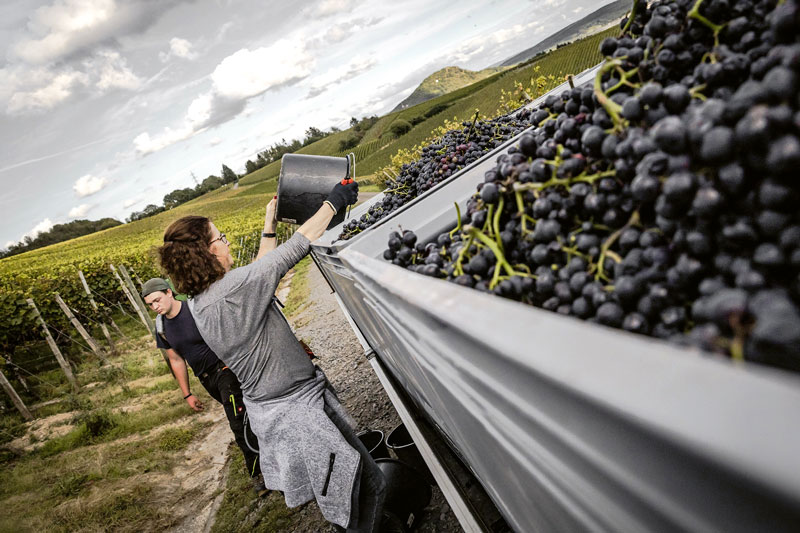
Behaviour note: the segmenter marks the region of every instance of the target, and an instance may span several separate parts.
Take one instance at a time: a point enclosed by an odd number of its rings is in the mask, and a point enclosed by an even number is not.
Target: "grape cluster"
[[[800,89],[800,9],[796,0],[658,0],[649,5],[637,0],[618,37],[601,42],[604,60],[593,85],[549,96],[531,117],[536,128],[498,158],[452,231],[439,235],[435,242],[419,243],[411,230],[391,235],[383,258],[411,270],[592,322],[698,347],[708,352],[800,371]]]
[[[466,121],[462,123],[463,129],[449,131],[436,143],[423,148],[420,160],[402,166],[398,177],[387,180],[382,201],[370,207],[367,213],[346,223],[338,239],[346,240],[359,233],[435,186],[459,170],[472,163],[507,140],[529,127],[530,110],[523,109],[515,113],[490,120],[480,120]]]

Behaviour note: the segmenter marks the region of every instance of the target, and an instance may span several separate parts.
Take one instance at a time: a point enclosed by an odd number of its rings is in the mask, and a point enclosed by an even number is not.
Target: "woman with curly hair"
[[[252,428],[259,442],[261,468],[267,488],[283,491],[288,507],[294,507],[315,498],[325,519],[351,531],[377,531],[381,521],[385,482],[380,470],[354,432],[352,420],[339,402],[322,372],[314,366],[274,302],[274,293],[281,278],[309,252],[310,242],[321,236],[337,211],[357,201],[358,185],[336,185],[321,208],[285,243],[275,248],[275,198],[267,206],[264,231],[257,259],[249,265],[234,269],[227,239],[208,218],[196,216],[183,217],[168,226],[159,252],[162,267],[172,280],[178,292],[192,295],[189,303],[199,331],[207,344],[239,379]]]

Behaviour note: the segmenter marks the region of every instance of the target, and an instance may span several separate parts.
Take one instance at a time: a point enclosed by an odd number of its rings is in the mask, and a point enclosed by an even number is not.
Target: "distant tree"
[[[396,137],[400,137],[405,134],[409,132],[412,128],[412,124],[405,120],[401,119],[397,119],[390,125],[389,131]]]
[[[329,134],[315,127],[309,127],[305,133],[305,138],[302,145],[306,146],[322,139]]]
[[[362,136],[356,133],[352,133],[339,141],[339,151],[343,151],[348,150],[357,146],[361,140]]]
[[[356,117],[351,117],[350,121],[349,123],[351,128],[355,128],[358,125],[359,121]]]
[[[0,252],[0,257],[7,257],[53,244],[65,241],[122,224],[121,222],[112,218],[104,218],[96,221],[93,221],[84,219],[76,220],[63,224],[56,224],[49,231],[40,233],[34,237],[27,236],[20,242],[9,246],[7,250]]]
[[[222,171],[221,175],[223,183],[227,184],[232,183],[238,180],[237,174],[230,169],[230,168],[223,164],[222,167]]]
[[[200,195],[195,189],[189,188],[185,188],[183,189],[177,189],[164,196],[163,203],[165,208],[170,209],[188,201]]]
[[[444,103],[440,103],[435,105],[425,112],[425,117],[429,118],[442,112],[448,108],[449,104]]]
[[[210,191],[217,189],[223,185],[223,180],[215,175],[210,175],[195,189],[199,195],[204,194]]]
[[[246,174],[250,174],[258,169],[257,163],[252,161],[248,159],[245,164],[245,166]]]

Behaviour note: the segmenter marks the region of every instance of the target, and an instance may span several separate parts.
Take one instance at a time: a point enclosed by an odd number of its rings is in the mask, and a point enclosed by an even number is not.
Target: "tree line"
[[[104,218],[94,221],[85,219],[75,220],[67,223],[54,225],[50,230],[38,234],[34,237],[28,236],[24,237],[20,242],[10,245],[6,250],[0,252],[0,258],[8,257],[47,246],[56,243],[72,239],[116,226],[121,225],[121,222],[113,218]]]

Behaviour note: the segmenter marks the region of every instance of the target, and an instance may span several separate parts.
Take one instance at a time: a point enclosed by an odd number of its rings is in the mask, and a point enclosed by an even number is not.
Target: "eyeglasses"
[[[219,240],[220,240],[226,245],[230,244],[226,237],[224,233],[220,233],[220,236],[213,240],[209,242],[209,246],[215,242]]]

